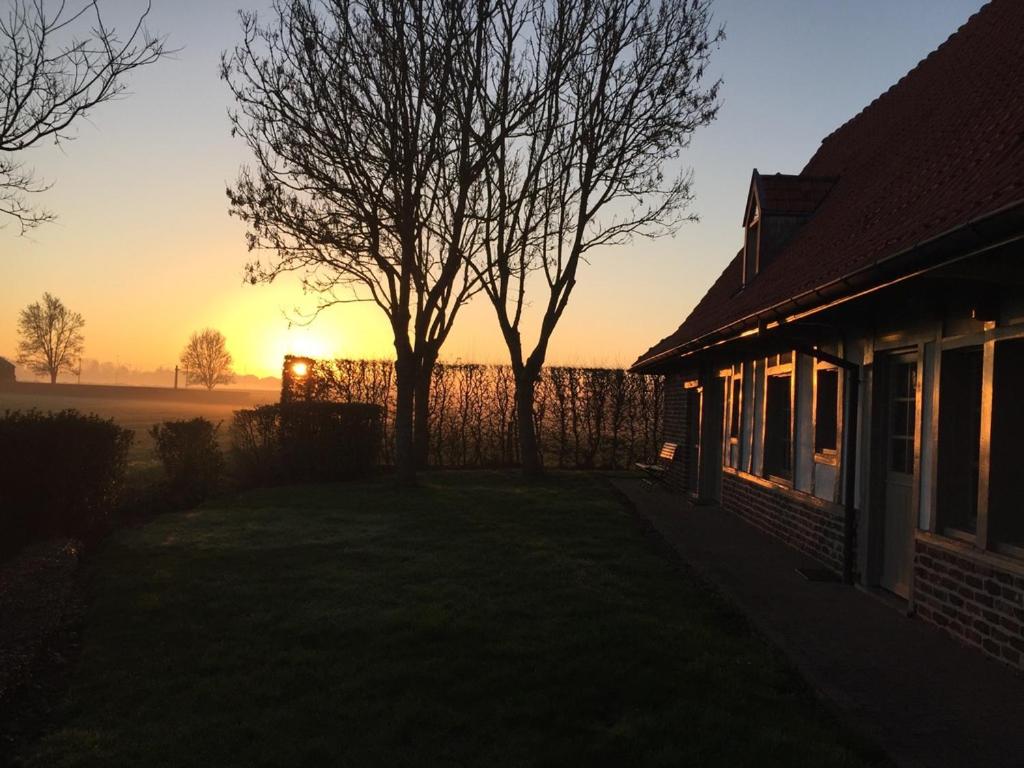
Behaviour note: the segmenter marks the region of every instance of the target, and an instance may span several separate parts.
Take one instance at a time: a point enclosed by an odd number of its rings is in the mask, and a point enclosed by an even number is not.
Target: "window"
[[[758,225],[754,223],[746,229],[744,251],[744,274],[743,272],[744,285],[749,284],[757,274],[758,270],[758,233],[759,229]]]
[[[1024,490],[1024,474],[1020,466],[1021,447],[1020,442],[1024,433],[1024,404],[1021,400],[1021,394],[1024,390],[1024,338],[996,342],[994,358],[989,487],[989,537],[998,549],[1003,545],[1013,545],[1017,551],[1011,554],[1021,554],[1020,548],[1024,546],[1024,511],[1021,501]]]
[[[741,431],[742,415],[742,366],[735,366],[729,369],[722,371],[725,403],[724,416],[724,465],[738,469],[740,460],[740,451],[739,440]]]
[[[787,370],[769,369],[766,384],[765,420],[763,469],[765,475],[788,480],[792,480],[792,367]]]
[[[814,414],[814,427],[815,431],[814,450],[816,454],[835,454],[838,449],[839,389],[839,371],[835,368],[817,368],[816,373],[816,382]]]
[[[890,472],[905,474],[914,474],[914,451],[916,424],[916,400],[917,366],[916,362],[910,362],[894,362],[891,367],[889,384],[891,389],[890,396],[888,460],[888,468]]]
[[[942,353],[940,378],[936,500],[937,521],[941,530],[950,529],[974,533],[977,527],[978,493],[983,365],[983,351],[980,345],[947,350]]]
[[[729,433],[730,439],[735,440],[739,439],[740,429],[742,389],[742,380],[741,376],[734,376],[732,379],[730,429]]]
[[[759,236],[760,214],[756,200],[754,200],[747,220],[744,236],[743,263],[743,285],[745,286],[750,283],[759,271]]]

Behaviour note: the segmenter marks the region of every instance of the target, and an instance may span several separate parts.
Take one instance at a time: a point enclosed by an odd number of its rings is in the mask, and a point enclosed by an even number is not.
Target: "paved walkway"
[[[614,485],[684,559],[742,609],[760,633],[784,651],[808,682],[825,698],[835,703],[851,724],[884,749],[899,766],[950,766],[975,768],[1024,765],[1024,676],[963,646],[922,622],[905,616],[898,608],[864,591],[838,583],[810,582],[795,570],[816,563],[716,507],[692,506],[681,497],[648,488],[640,480],[613,480]]]

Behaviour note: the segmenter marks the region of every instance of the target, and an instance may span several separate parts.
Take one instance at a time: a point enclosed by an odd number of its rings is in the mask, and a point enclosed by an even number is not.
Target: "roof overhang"
[[[1024,240],[1024,199],[920,242],[909,248],[882,258],[855,271],[820,286],[748,315],[710,332],[636,363],[629,370],[634,373],[659,374],[671,372],[692,362],[695,356],[744,340],[751,341],[780,327],[959,261],[1014,242]]]

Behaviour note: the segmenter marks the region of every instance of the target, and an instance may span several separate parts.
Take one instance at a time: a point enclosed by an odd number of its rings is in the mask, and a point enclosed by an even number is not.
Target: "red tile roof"
[[[809,176],[776,174],[772,175],[762,175],[755,172],[754,180],[758,188],[758,196],[763,214],[809,215],[817,209],[836,182],[836,178],[818,178]]]
[[[761,176],[770,197],[780,205],[809,206],[824,179],[837,178],[808,222],[742,291],[742,253],[738,254],[678,329],[646,352],[633,364],[642,368],[656,358],[808,292],[818,289],[946,232],[1024,200],[1024,0],[993,0],[895,85],[825,139],[799,176]],[[802,186],[788,180],[802,178],[808,182]]]

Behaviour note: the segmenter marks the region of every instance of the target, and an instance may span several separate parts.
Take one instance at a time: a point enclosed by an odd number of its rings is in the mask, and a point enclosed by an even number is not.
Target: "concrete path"
[[[811,582],[795,571],[799,567],[816,567],[814,561],[716,507],[692,506],[681,497],[648,487],[638,480],[616,479],[612,484],[680,555],[746,613],[757,630],[780,648],[821,696],[833,702],[853,726],[885,750],[899,766],[1024,767],[1024,676],[963,646],[929,625],[905,615],[898,607],[860,589],[836,583]]]

